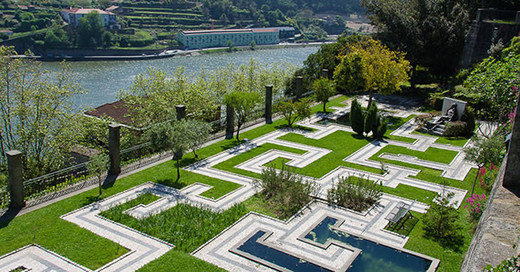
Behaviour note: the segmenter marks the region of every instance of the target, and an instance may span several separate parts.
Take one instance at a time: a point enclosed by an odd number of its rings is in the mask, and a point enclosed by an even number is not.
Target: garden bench
[[[387,220],[394,224],[394,225],[398,223],[404,216],[408,214],[414,204],[416,200],[414,200],[411,204],[407,204],[401,201],[395,206],[392,210],[385,218]]]

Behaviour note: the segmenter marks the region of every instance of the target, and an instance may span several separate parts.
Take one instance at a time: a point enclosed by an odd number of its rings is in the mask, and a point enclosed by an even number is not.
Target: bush
[[[439,110],[439,112],[442,108],[444,96],[445,98],[447,91],[448,90],[444,91],[439,88],[437,88],[436,92],[429,94],[428,103],[431,108],[435,110]]]
[[[463,135],[467,125],[466,122],[458,121],[454,122],[450,122],[446,124],[446,128],[444,132],[443,136],[450,137],[456,137],[461,136]]]
[[[360,104],[357,100],[358,99],[354,99],[351,104],[350,121],[351,126],[354,131],[359,135],[361,136],[363,135],[364,125],[364,114]]]
[[[472,136],[474,131],[475,131],[476,125],[475,116],[473,108],[469,106],[467,106],[464,111],[463,115],[461,117],[461,121],[465,122],[466,124],[461,136],[470,137]]]
[[[367,209],[379,201],[382,195],[382,186],[381,182],[371,180],[362,176],[349,176],[348,178],[340,177],[337,185],[329,190],[327,196],[328,202],[350,209],[361,212]]]
[[[457,210],[450,202],[454,195],[454,193],[448,193],[444,190],[442,193],[437,195],[436,199],[432,203],[423,220],[424,224],[424,229],[427,236],[439,239],[441,243],[448,243],[452,240],[457,240],[455,239],[450,239],[460,236],[459,230],[461,229],[457,222],[459,214]]]
[[[288,217],[297,212],[312,199],[311,195],[317,193],[318,185],[312,181],[308,182],[304,181],[302,176],[298,175],[290,168],[282,164],[282,168],[279,172],[273,166],[267,168],[262,171],[262,176],[260,180],[255,180],[255,186],[263,189],[261,194],[274,211],[274,213],[284,218]]]

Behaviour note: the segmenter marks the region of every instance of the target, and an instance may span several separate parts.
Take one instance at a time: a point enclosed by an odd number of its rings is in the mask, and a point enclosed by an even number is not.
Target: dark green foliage
[[[100,214],[109,219],[173,244],[175,245],[175,250],[179,250],[185,252],[191,252],[246,214],[246,210],[244,204],[238,204],[223,212],[215,212],[208,208],[202,207],[195,207],[185,204],[179,204],[172,208],[164,212],[139,220],[123,212],[132,207],[142,203],[149,203],[154,200],[152,195],[148,194],[141,196],[137,199],[115,207],[114,207]]]
[[[363,135],[364,127],[364,121],[365,119],[363,111],[361,106],[357,99],[354,99],[351,104],[350,121],[351,126],[354,131],[355,132],[359,135],[361,136]]]
[[[364,131],[367,135],[370,131],[377,129],[378,110],[375,102],[372,102],[366,113],[364,123]]]
[[[387,130],[387,125],[388,121],[384,118],[378,115],[377,119],[376,120],[376,124],[375,129],[372,130],[373,136],[374,138],[379,139],[383,139],[383,137],[385,134]]]
[[[455,137],[462,136],[464,133],[466,127],[466,123],[461,121],[456,121],[454,122],[450,122],[446,124],[446,128],[443,134],[443,136],[448,137]]]
[[[324,78],[320,78],[320,79],[315,80],[313,84],[313,88],[315,92],[315,97],[317,102],[321,102],[323,105],[323,112],[326,112],[326,103],[328,102],[329,98],[333,96],[335,94],[335,90],[332,86],[332,82],[328,79]]]
[[[371,180],[362,176],[349,176],[348,178],[340,177],[336,186],[329,190],[327,196],[329,202],[350,209],[360,212],[364,211],[379,201],[382,195],[382,186],[381,182]]]
[[[293,169],[283,164],[281,170],[277,171],[274,166],[266,168],[262,171],[262,175],[261,179],[255,181],[255,186],[262,189],[261,195],[266,199],[276,214],[277,214],[284,218],[288,217],[297,212],[312,199],[311,195],[316,193],[318,188],[317,184],[311,181],[305,181],[302,176],[295,173]]]
[[[461,233],[460,232],[461,227],[458,222],[459,214],[456,208],[450,202],[454,195],[454,193],[448,193],[444,191],[443,193],[437,195],[436,201],[432,201],[431,205],[426,215],[423,217],[424,229],[427,237],[437,239],[442,245],[460,247],[460,245],[455,245],[460,242]]]
[[[81,47],[92,48],[97,47],[102,45],[101,37],[104,31],[105,31],[103,22],[100,14],[96,11],[92,11],[85,16],[79,19],[79,26],[77,31],[78,41],[78,45]]]

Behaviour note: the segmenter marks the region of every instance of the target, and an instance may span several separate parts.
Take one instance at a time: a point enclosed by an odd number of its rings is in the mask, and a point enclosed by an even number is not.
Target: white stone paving
[[[350,127],[333,124],[323,125],[315,123],[323,118],[334,119],[350,110],[348,105],[333,113],[317,114],[299,124],[310,128],[314,131],[304,131],[293,129],[281,129],[267,134],[236,147],[222,152],[185,168],[187,170],[203,175],[240,184],[238,189],[217,199],[210,199],[200,195],[212,187],[198,182],[180,190],[153,183],[146,183],[101,201],[64,215],[63,219],[71,222],[113,241],[130,250],[127,254],[98,269],[98,271],[133,271],[164,254],[174,246],[103,218],[98,214],[102,211],[135,198],[143,192],[150,192],[162,198],[147,205],[140,205],[125,212],[137,218],[142,218],[168,209],[182,202],[205,206],[215,210],[222,210],[246,200],[256,192],[252,178],[213,168],[218,164],[267,143],[290,147],[305,151],[301,154],[277,150],[268,151],[235,167],[257,173],[261,172],[265,164],[279,157],[289,159],[288,165],[302,168],[330,153],[330,150],[277,139],[289,133],[297,133],[312,139],[320,139],[337,131],[353,132]],[[388,222],[385,217],[399,201],[411,204],[413,201],[385,194],[379,204],[364,214],[331,207],[315,202],[299,215],[288,221],[284,222],[252,213],[242,219],[226,231],[195,252],[195,256],[234,271],[269,269],[229,251],[242,238],[249,237],[260,229],[270,232],[263,241],[287,250],[305,259],[325,264],[333,270],[342,268],[352,260],[359,251],[334,243],[325,249],[309,245],[298,236],[327,215],[342,220],[337,229],[399,248],[404,246],[408,238],[383,230]],[[380,169],[381,163],[369,159],[387,145],[396,145],[419,151],[424,151],[432,147],[460,152],[449,165],[421,160],[414,157],[383,153],[381,157],[429,167],[443,171],[444,177],[462,180],[473,166],[464,160],[460,147],[434,143],[437,137],[412,134],[416,126],[410,121],[392,133],[392,135],[414,138],[413,144],[395,141],[373,141],[343,160],[350,162]],[[350,175],[364,175],[370,179],[382,181],[385,186],[394,187],[404,184],[439,193],[443,192],[441,185],[412,178],[418,174],[420,170],[386,164],[386,173],[379,175],[345,167],[338,167],[323,177],[315,181],[322,187],[317,197],[326,198],[326,193],[340,177],[346,177]],[[36,246],[28,250],[24,249],[4,256],[0,258],[0,268],[7,258],[19,258],[24,266],[28,264],[37,265],[40,260],[50,260],[46,254],[51,254],[61,260],[65,259]],[[466,191],[448,186],[447,191],[455,193],[454,202],[461,204]],[[414,202],[412,210],[423,213],[427,212],[428,206],[422,203]],[[397,115],[405,117],[407,113],[398,110]],[[396,110],[383,104],[383,108]]]

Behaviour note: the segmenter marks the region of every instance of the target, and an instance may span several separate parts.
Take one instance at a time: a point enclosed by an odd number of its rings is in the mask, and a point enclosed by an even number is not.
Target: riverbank
[[[168,58],[178,56],[193,56],[203,54],[207,54],[227,52],[248,51],[285,48],[300,47],[318,46],[322,44],[335,42],[333,41],[326,41],[322,42],[296,43],[282,43],[270,45],[258,45],[253,48],[249,46],[235,46],[230,51],[228,47],[223,47],[188,50],[139,50],[130,52],[127,50],[95,50],[93,55],[93,50],[84,51],[80,50],[75,50],[72,55],[70,52],[57,50],[44,56],[34,56],[35,59],[46,62],[61,61],[65,60],[68,61],[123,61],[144,60]],[[126,55],[125,53],[135,53]]]

